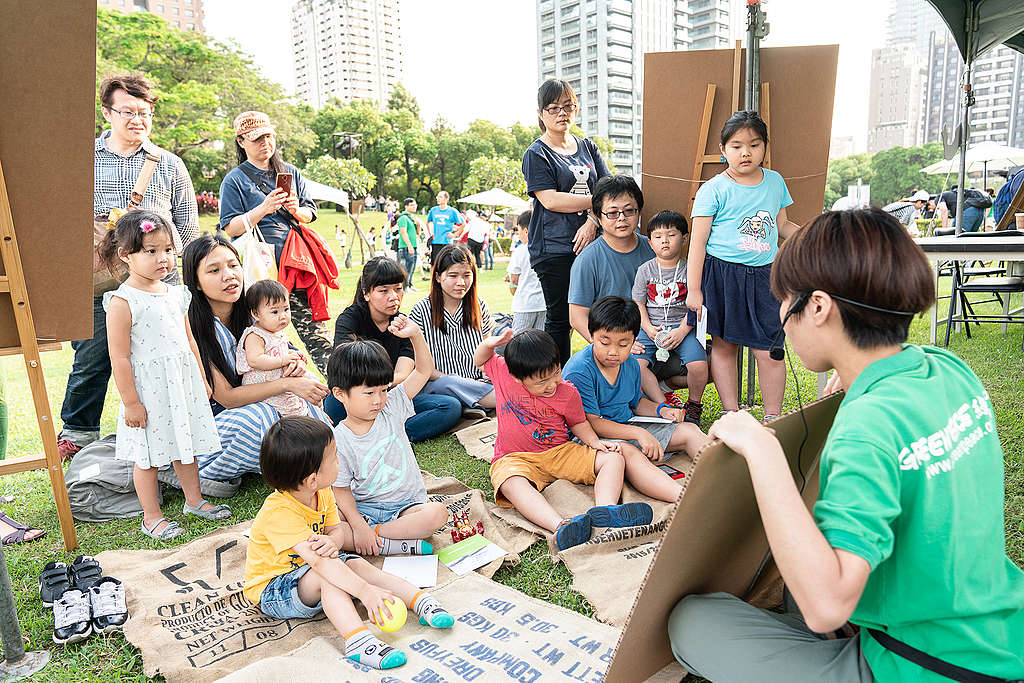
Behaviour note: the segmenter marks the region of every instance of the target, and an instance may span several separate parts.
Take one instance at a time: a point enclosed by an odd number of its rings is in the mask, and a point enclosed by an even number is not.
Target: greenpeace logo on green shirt
[[[939,474],[952,471],[958,461],[970,452],[977,443],[987,434],[995,432],[995,425],[987,393],[965,403],[952,414],[944,427],[928,436],[916,440],[902,450],[899,455],[901,470],[917,470],[924,466],[926,475],[929,479]]]

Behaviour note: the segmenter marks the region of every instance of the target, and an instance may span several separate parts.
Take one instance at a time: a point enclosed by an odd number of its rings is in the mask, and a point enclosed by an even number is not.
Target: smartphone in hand
[[[278,173],[276,177],[276,189],[283,189],[289,196],[292,192],[293,175],[290,173]]]

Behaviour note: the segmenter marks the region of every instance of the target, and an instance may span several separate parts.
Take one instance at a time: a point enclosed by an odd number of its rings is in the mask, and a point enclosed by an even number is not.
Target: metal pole
[[[958,183],[955,234],[959,235],[962,231],[963,200],[966,181],[966,155],[969,139],[969,121],[970,109],[975,100],[971,82],[971,71],[974,65],[976,38],[976,33],[978,29],[978,19],[976,13],[975,3],[969,2],[964,4],[966,9],[965,24],[965,80],[963,88],[960,155]]]
[[[745,109],[749,111],[759,111],[760,105],[760,40],[768,35],[769,25],[765,20],[766,16],[761,7],[760,0],[747,0],[747,45],[746,54]],[[754,354],[747,350],[747,405],[752,405],[754,400],[756,364]],[[742,360],[743,348],[739,346],[738,353],[739,378],[738,387],[738,398],[742,398]],[[738,400],[739,404],[743,406],[743,400]]]
[[[26,678],[42,668],[49,660],[49,651],[41,651],[25,652],[22,634],[16,611],[12,587],[2,546],[0,544],[0,636],[2,636],[5,661],[0,667],[0,680],[7,681]]]

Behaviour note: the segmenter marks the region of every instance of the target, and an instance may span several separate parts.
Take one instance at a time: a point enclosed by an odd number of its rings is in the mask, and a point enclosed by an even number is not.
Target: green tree
[[[235,46],[218,43],[198,32],[177,30],[156,15],[145,12],[126,13],[99,8],[97,14],[97,83],[107,76],[129,72],[141,73],[149,79],[159,100],[155,109],[152,138],[155,143],[182,157],[198,190],[217,190],[225,172],[236,164],[232,120],[239,112],[255,109],[266,112],[275,124],[280,149],[286,159],[302,163],[316,139],[303,121],[312,113],[310,108],[291,104],[280,86],[264,78],[250,58]],[[98,106],[96,116],[97,135],[107,126]],[[218,140],[225,143],[220,150],[212,144]]]
[[[375,176],[364,168],[356,158],[340,159],[328,155],[324,155],[308,162],[303,171],[304,176],[320,183],[344,190],[354,199],[363,198],[374,187],[376,180]]]
[[[470,162],[470,171],[465,181],[464,194],[469,194],[490,189],[497,187],[521,198],[526,196],[526,183],[522,172],[521,161],[504,156],[496,157],[480,157]]]
[[[829,160],[826,181],[824,208],[829,209],[840,197],[847,196],[849,186],[857,184],[858,180],[862,180],[864,184],[870,184],[872,179],[871,156],[865,153],[850,155],[845,157]]]
[[[393,89],[387,105],[388,111],[397,111],[405,109],[411,112],[415,118],[420,119],[420,110],[418,102],[415,98],[402,83],[397,83]]]
[[[942,188],[944,175],[923,175],[919,169],[943,158],[942,144],[936,142],[917,147],[896,147],[876,153],[871,158],[872,177],[871,188],[872,203],[881,206],[910,195],[914,190],[921,189],[934,193]]]

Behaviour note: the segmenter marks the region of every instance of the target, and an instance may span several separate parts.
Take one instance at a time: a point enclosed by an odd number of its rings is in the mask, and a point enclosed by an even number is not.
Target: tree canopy
[[[278,146],[284,159],[307,171],[311,178],[347,190],[354,196],[364,192],[416,198],[421,205],[429,205],[443,188],[456,198],[477,190],[499,187],[523,197],[526,191],[519,166],[525,150],[538,136],[537,128],[518,123],[505,127],[488,120],[476,120],[460,131],[440,117],[428,126],[422,118],[419,103],[403,84],[396,85],[384,107],[372,100],[332,101],[317,111],[287,95],[281,86],[269,80],[236,44],[224,44],[198,32],[179,30],[147,11],[130,13],[98,8],[97,85],[104,77],[127,72],[140,73],[149,79],[158,97],[151,139],[156,143],[182,157],[198,190],[217,191],[225,173],[238,163],[232,125],[234,117],[242,111],[257,110],[268,113],[277,131]],[[608,160],[613,145],[605,138],[593,139]],[[97,105],[96,120],[97,134],[107,126]]]

